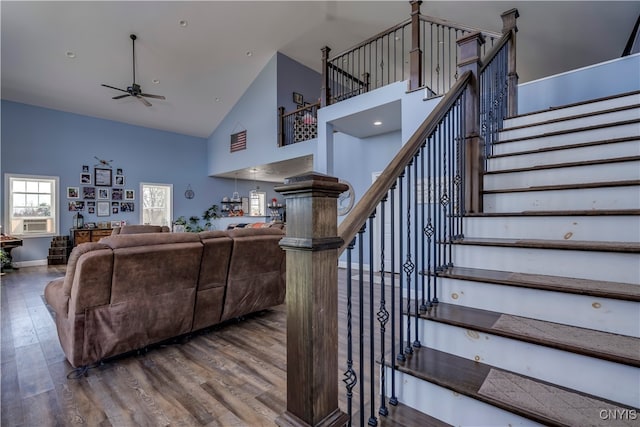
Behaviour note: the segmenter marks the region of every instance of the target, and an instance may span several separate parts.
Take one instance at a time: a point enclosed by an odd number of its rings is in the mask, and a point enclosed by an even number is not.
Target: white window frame
[[[15,236],[23,239],[28,238],[35,238],[50,237],[59,235],[60,227],[60,218],[61,214],[59,201],[61,197],[59,186],[59,177],[55,176],[49,176],[22,174],[4,173],[4,195],[5,193],[4,204],[5,210],[4,221],[5,227],[1,228],[4,234]],[[15,232],[11,230],[13,206],[13,193],[11,183],[14,180],[25,180],[52,181],[53,193],[51,197],[52,222],[53,230],[49,232],[35,232],[29,233]]]
[[[173,221],[173,184],[161,183],[140,182],[140,188],[139,192],[140,198],[140,224],[145,224],[144,219],[144,214],[145,210],[144,205],[144,186],[151,186],[164,187],[169,189],[170,195],[169,193],[168,204],[167,209],[169,213],[169,224],[165,224],[171,228]],[[162,224],[154,224],[157,225],[164,225]]]

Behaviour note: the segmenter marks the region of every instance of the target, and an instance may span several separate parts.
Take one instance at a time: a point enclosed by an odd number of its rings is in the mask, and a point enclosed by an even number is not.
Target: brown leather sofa
[[[67,358],[73,367],[84,367],[99,361],[251,313],[284,303],[285,293],[285,255],[278,242],[284,235],[282,230],[272,228],[225,230],[198,233],[154,233],[115,235],[104,238],[99,242],[79,244],[71,253],[65,276],[48,283],[45,289],[45,299],[55,312],[56,324],[60,342]]]

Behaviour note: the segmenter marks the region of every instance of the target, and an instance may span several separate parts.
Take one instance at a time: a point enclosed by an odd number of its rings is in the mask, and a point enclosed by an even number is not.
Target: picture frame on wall
[[[96,192],[95,187],[91,186],[92,187],[82,187],[83,199],[90,199],[92,200],[96,198]]]
[[[91,174],[87,172],[88,173],[81,173],[81,175],[80,180],[81,184],[86,184],[90,185],[92,183],[92,179]]]
[[[94,186],[112,186],[112,170],[103,168],[94,168]]]
[[[71,201],[69,202],[68,203],[68,208],[69,212],[73,212],[84,211],[85,209],[85,202],[83,201]]]
[[[296,105],[301,106],[302,106],[304,101],[303,99],[303,95],[299,93],[295,92],[293,92],[293,101]]]
[[[135,210],[134,203],[132,202],[121,202],[120,205],[120,211],[123,212],[134,212]]]
[[[113,188],[111,192],[111,199],[115,201],[115,200],[120,201],[124,199],[124,190],[121,188]]]
[[[67,187],[67,198],[70,199],[78,199],[79,197],[79,187]]]
[[[110,203],[106,201],[98,201],[96,205],[97,211],[96,213],[98,217],[102,217],[109,216],[110,214]]]
[[[97,199],[100,200],[108,200],[110,199],[110,195],[109,190],[108,188],[99,188],[97,191]]]
[[[82,172],[85,173],[89,173],[89,166],[87,165],[83,165],[82,168]]]
[[[124,186],[125,184],[125,177],[122,175],[115,175],[114,185],[117,186]]]
[[[132,189],[126,189],[124,193],[124,200],[131,201],[135,200],[135,191]]]

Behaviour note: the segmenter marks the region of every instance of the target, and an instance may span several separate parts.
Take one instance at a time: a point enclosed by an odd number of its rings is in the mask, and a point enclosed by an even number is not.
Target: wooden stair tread
[[[570,116],[560,117],[517,126],[507,127],[503,128],[502,131],[507,131],[512,130],[523,129],[538,126],[568,121],[578,119],[591,117],[603,114],[611,113],[621,111],[636,109],[640,108],[640,104],[632,104],[606,109],[590,112],[575,114]]]
[[[580,128],[566,129],[525,136],[516,138],[502,139],[494,142],[494,145],[518,141],[530,140],[552,136],[565,135],[580,132],[625,125],[637,123],[640,123],[640,119],[632,119],[628,120],[625,120],[600,124],[582,127]]]
[[[628,96],[640,94],[640,89],[635,91],[630,91],[608,96],[596,98],[578,102],[555,106],[551,106],[548,108],[534,111],[522,114],[518,114],[513,116],[509,116],[508,119],[511,119],[521,117],[526,117],[528,116],[546,112],[551,111],[578,106],[590,104],[608,100],[620,98]]]
[[[571,162],[548,164],[542,164],[526,167],[493,170],[484,172],[485,175],[496,175],[505,173],[522,172],[527,172],[543,170],[582,166],[587,166],[607,164],[620,163],[640,160],[640,156],[628,156],[623,157],[600,159]]]
[[[596,182],[587,183],[569,184],[553,185],[535,186],[490,190],[483,190],[483,194],[509,193],[516,192],[541,191],[560,190],[582,189],[615,187],[640,185],[640,180],[624,180],[622,181]]]
[[[489,246],[512,247],[547,249],[575,250],[592,251],[615,252],[640,253],[640,243],[633,242],[591,241],[557,240],[537,239],[519,239],[497,238],[465,238],[454,243],[464,245]]]
[[[488,157],[490,159],[530,154],[536,154],[546,152],[594,146],[601,145],[608,145],[622,142],[635,141],[640,139],[640,136],[634,136],[632,137],[624,137],[593,141],[570,144],[566,144],[555,146],[543,147],[527,150],[525,150],[500,154],[493,154]]]
[[[388,414],[383,416],[376,413],[378,426],[391,427],[452,427],[451,425],[441,421],[429,415],[414,409],[401,403],[395,405],[387,404]],[[364,410],[365,418],[365,426],[369,417],[371,407],[367,405]],[[357,425],[357,420],[359,420],[359,412],[352,417],[353,425]]]
[[[422,347],[417,349],[403,362],[398,362],[396,366],[402,372],[470,397],[549,426],[585,425],[578,421],[562,419],[562,415],[567,412],[557,407],[568,401],[586,400],[590,403],[589,408],[593,408],[593,414],[585,414],[597,418],[599,408],[633,409],[620,404],[554,385],[528,377],[500,369],[481,363],[429,348]],[[518,405],[501,398],[493,396],[484,391],[487,382],[494,373],[501,373],[547,390],[552,390],[563,395],[566,399],[552,399],[536,402],[532,405]],[[561,413],[554,417],[553,413]]]
[[[593,209],[591,210],[555,211],[533,211],[511,212],[490,212],[466,213],[465,216],[470,217],[515,217],[538,216],[618,216],[636,216],[640,215],[640,209],[632,209],[606,210],[602,209],[598,210]]]
[[[603,281],[525,273],[458,267],[454,267],[438,275],[442,277],[500,284],[569,293],[640,302],[640,286],[626,283]]]
[[[632,337],[556,323],[456,305],[443,303],[432,305],[425,313],[420,314],[421,318],[481,332],[536,344],[636,367],[640,367],[640,338]]]

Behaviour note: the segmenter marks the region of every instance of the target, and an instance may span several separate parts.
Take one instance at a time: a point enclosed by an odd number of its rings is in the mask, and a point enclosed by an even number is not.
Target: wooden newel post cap
[[[337,198],[341,193],[348,190],[348,185],[338,182],[337,178],[327,175],[315,172],[304,174],[292,177],[286,178],[284,184],[274,187],[275,191],[284,195],[284,196],[303,193],[311,191],[315,193],[320,192],[329,197],[333,197]]]

